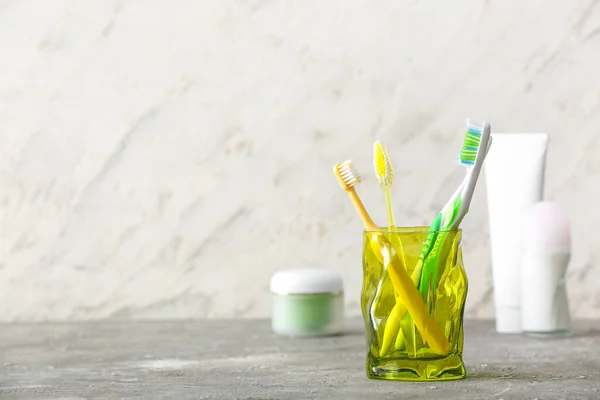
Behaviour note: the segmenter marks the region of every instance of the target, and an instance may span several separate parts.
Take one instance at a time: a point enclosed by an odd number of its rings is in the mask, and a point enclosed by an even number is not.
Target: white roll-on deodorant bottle
[[[565,211],[555,203],[544,201],[536,204],[530,209],[525,225],[525,234],[521,281],[521,306],[522,330],[524,334],[539,336],[571,336],[571,326],[567,294],[565,282],[565,276],[571,257],[571,233],[569,219]]]

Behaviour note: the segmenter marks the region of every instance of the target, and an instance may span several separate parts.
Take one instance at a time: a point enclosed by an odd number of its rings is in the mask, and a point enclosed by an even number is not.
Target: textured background
[[[564,204],[573,219],[574,257],[567,277],[573,315],[580,317],[600,317],[600,270],[598,237],[600,190],[600,1],[391,1],[260,1],[206,0],[152,1],[0,0],[0,320],[87,319],[110,318],[263,317],[269,314],[268,279],[279,268],[312,266],[334,268],[345,276],[348,314],[359,314],[361,223],[331,172],[332,165],[351,157],[366,179],[357,189],[378,223],[385,223],[383,196],[374,177],[371,158],[373,140],[381,139],[390,152],[397,176],[393,192],[398,225],[428,224],[465,174],[455,163],[466,116],[490,121],[495,131],[548,132],[552,138],[548,158],[546,197]],[[465,223],[465,260],[470,280],[467,316],[493,317],[493,306],[485,186],[483,176]]]

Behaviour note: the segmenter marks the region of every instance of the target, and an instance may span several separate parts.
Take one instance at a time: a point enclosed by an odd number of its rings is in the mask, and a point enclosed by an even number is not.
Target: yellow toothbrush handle
[[[393,251],[387,239],[380,236],[378,249],[385,248],[391,258],[390,262],[387,269],[395,289],[399,296],[403,301],[416,326],[424,340],[435,353],[442,355],[447,354],[450,346],[446,338],[435,320],[427,316],[424,303],[420,295],[407,272],[400,258]],[[383,254],[380,255],[384,259]]]
[[[395,347],[399,349],[404,339],[402,332],[400,330],[400,326],[401,320],[405,317],[407,310],[404,304],[396,303],[391,312],[385,329],[382,341],[381,356],[385,356],[391,348],[391,342],[395,340]],[[411,276],[414,285],[416,288],[419,282],[423,261],[419,259],[415,268]]]
[[[381,347],[380,356],[384,356],[387,355],[393,344],[394,345],[400,332],[400,325],[401,321],[406,314],[407,310],[405,305],[397,301],[391,311],[386,323],[384,332],[383,333],[382,345]]]
[[[388,218],[388,227],[390,231],[396,231],[395,223],[392,204],[390,188],[388,187],[384,187],[384,191],[386,207],[386,210]]]
[[[359,197],[354,188],[351,188],[347,191],[366,229],[370,231],[376,231],[380,229],[378,227],[371,218]]]

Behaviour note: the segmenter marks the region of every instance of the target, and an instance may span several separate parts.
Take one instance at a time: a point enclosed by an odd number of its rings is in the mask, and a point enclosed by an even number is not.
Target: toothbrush
[[[342,187],[342,189],[346,191],[351,199],[361,219],[366,230],[371,231],[378,231],[379,227],[374,222],[368,213],[364,205],[360,199],[354,187],[356,185],[361,182],[361,178],[352,161],[348,160],[340,164],[336,164],[333,169],[334,174]],[[377,243],[371,242],[371,245],[374,253],[380,262],[384,262],[382,255]],[[368,313],[373,325],[376,319],[374,313],[374,309],[372,306]],[[382,279],[381,280],[375,293],[379,293]],[[376,304],[375,298],[372,304]]]
[[[486,155],[491,145],[490,127],[488,123],[479,124],[473,123],[467,119],[468,128],[458,161],[467,168],[466,176],[452,196],[433,221],[430,228],[430,232],[425,240],[415,268],[411,276],[412,280],[418,287],[423,299],[427,302],[428,294],[433,295],[436,289],[439,253],[440,248],[446,236],[446,230],[456,229],[468,211],[477,178]],[[403,338],[398,334],[394,347],[398,348],[402,346]],[[482,141],[486,149],[485,153],[477,159],[478,149],[482,147]]]
[[[384,192],[388,222],[388,232],[397,232],[397,230],[394,219],[392,202],[390,189],[393,183],[394,175],[394,171],[389,156],[385,147],[377,140],[374,144],[374,165],[377,178],[380,185]],[[406,313],[406,308],[403,303],[397,301],[390,313],[384,328],[380,356],[385,356],[393,345],[400,329],[400,322]],[[394,249],[399,252],[405,264],[404,255],[402,244],[396,234],[390,236]],[[381,279],[376,290],[376,299],[373,301],[371,313],[373,313],[383,285],[383,279]]]
[[[423,266],[419,283],[419,290],[424,300],[430,294],[435,293],[437,281],[437,277],[439,250],[446,235],[445,231],[456,230],[468,212],[478,177],[484,161],[492,142],[490,125],[486,122],[480,123],[467,119],[467,130],[465,134],[464,143],[457,161],[466,168],[466,175],[456,191],[438,215],[432,226],[432,230],[441,230],[442,232],[430,234],[426,240],[419,258],[420,263]],[[440,228],[434,229],[434,224],[438,226],[436,222],[440,222]]]
[[[440,355],[447,355],[450,347],[448,342],[436,320],[427,316],[423,301],[406,270],[404,260],[398,256],[388,239],[382,235],[375,235],[371,245],[375,255],[384,265],[388,271],[398,297],[402,300],[413,319],[423,338],[434,352]],[[333,169],[334,174],[342,187],[349,195],[367,230],[374,231],[379,230],[372,220],[355,190],[354,186],[360,182],[360,175],[350,160],[340,164],[336,164]]]

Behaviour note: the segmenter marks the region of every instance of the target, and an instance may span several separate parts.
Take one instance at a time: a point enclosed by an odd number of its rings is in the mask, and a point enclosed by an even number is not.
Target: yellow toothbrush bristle
[[[377,140],[374,145],[374,163],[377,176],[379,182],[382,187],[391,187],[393,182],[394,172],[387,152],[384,146]]]

